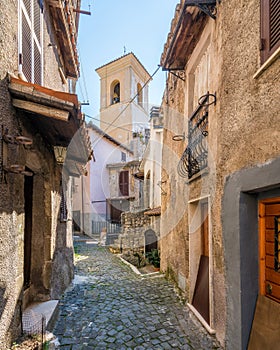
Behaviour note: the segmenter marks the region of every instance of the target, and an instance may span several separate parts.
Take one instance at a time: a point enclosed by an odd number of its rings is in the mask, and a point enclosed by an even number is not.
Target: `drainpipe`
[[[81,177],[81,193],[82,191],[81,195],[82,197],[81,196],[82,204],[82,232],[84,235],[84,189],[83,174]]]

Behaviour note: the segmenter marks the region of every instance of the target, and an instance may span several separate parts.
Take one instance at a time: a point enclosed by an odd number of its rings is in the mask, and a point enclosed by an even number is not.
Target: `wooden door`
[[[119,185],[120,195],[123,196],[128,196],[129,194],[129,172],[127,171],[121,171],[119,175]]]
[[[260,294],[272,299],[280,303],[280,197],[262,201],[259,203],[259,219],[260,241]]]
[[[209,232],[208,209],[208,203],[203,203],[201,207],[201,218],[202,222],[201,229],[201,253],[198,272],[196,282],[192,303],[193,305],[209,325],[210,321],[209,295]]]
[[[202,227],[201,231],[202,237],[201,236],[202,244],[202,255],[209,257],[209,229],[208,210],[208,203],[203,203],[201,209],[201,215]]]

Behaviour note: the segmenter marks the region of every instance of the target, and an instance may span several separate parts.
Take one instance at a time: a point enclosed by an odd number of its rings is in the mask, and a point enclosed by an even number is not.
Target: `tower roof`
[[[122,61],[127,61],[128,64],[132,64],[133,62],[133,61],[139,66],[140,66],[142,71],[150,78],[151,78],[150,74],[149,73],[140,61],[135,55],[133,52],[131,52],[126,54],[125,54],[120,57],[113,60],[97,68],[96,67],[96,72],[100,75],[102,75],[102,72],[105,67],[113,66],[117,63],[119,62],[122,63]]]

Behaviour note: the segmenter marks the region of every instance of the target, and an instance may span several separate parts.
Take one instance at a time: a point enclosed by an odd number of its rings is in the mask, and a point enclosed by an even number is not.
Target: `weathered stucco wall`
[[[185,72],[185,83],[177,80],[177,85],[168,84],[165,94],[169,106],[182,113],[183,117],[181,121],[170,114],[164,121],[163,171],[161,176],[167,178],[168,189],[167,196],[162,198],[162,210],[172,222],[177,222],[167,207],[180,208],[185,205],[185,213],[177,226],[168,231],[167,235],[162,234],[162,268],[167,271],[172,268],[174,279],[178,282],[179,271],[184,265],[184,274],[191,292],[185,294],[191,297],[194,286],[195,266],[193,251],[199,250],[195,241],[187,239],[192,227],[192,212],[200,199],[207,199],[209,207],[210,269],[210,292],[211,326],[217,331],[217,338],[229,348],[245,348],[252,317],[240,317],[239,322],[248,322],[239,325],[239,333],[233,322],[232,310],[246,309],[246,305],[238,303],[237,294],[226,294],[229,289],[234,290],[234,282],[240,279],[240,268],[233,271],[229,278],[228,271],[230,264],[239,263],[230,260],[231,255],[229,245],[224,246],[224,238],[230,230],[226,225],[221,226],[225,210],[222,206],[226,177],[244,169],[261,167],[280,156],[279,131],[279,112],[280,64],[279,57],[269,67],[256,77],[256,73],[260,68],[260,4],[259,0],[243,1],[222,1],[218,8],[216,21],[209,18],[199,41],[186,65]],[[171,149],[180,157],[187,143],[181,142],[181,146],[174,142],[169,131],[175,129],[177,134],[187,133],[187,120],[195,106],[193,98],[200,87],[195,79],[205,67],[200,67],[196,74],[196,65],[203,61],[203,51],[209,55],[208,68],[201,81],[210,93],[216,93],[217,103],[209,107],[209,132],[207,139],[209,153],[208,158],[208,172],[202,177],[184,184],[176,173],[178,161],[167,152]],[[161,226],[163,230],[168,222],[163,214]],[[169,75],[169,81],[177,79]],[[256,265],[251,269],[256,272]],[[179,104],[185,100],[184,106]],[[227,212],[231,209],[227,207]]]
[[[240,245],[237,249],[240,253],[236,258],[236,263],[246,260],[245,253],[250,259],[250,254],[246,253],[246,240],[239,237],[239,224],[236,217],[234,225],[222,225],[221,218],[225,218],[230,206],[221,203],[222,198],[224,198],[226,177],[234,173],[238,181],[232,181],[240,191],[240,185],[251,179],[252,184],[258,180],[256,191],[263,186],[269,186],[269,180],[271,174],[269,164],[271,160],[277,161],[280,155],[279,132],[280,134],[279,119],[280,63],[279,58],[257,77],[253,77],[261,67],[260,58],[260,1],[254,0],[243,2],[233,0],[229,2],[223,2],[220,7],[219,24],[221,31],[222,62],[221,67],[221,83],[218,92],[220,103],[220,110],[217,128],[219,137],[218,142],[216,170],[217,176],[216,196],[214,204],[216,209],[213,216],[217,236],[222,236],[224,241],[228,241],[231,230],[235,226],[236,238]],[[237,295],[236,281],[242,281],[242,265],[232,273],[228,273],[232,268],[232,246],[227,245],[218,249],[224,254],[226,261],[225,270],[227,294],[227,308],[226,345],[230,348],[246,349],[255,305],[238,300]],[[258,239],[253,239],[254,244],[251,248],[255,255],[246,266],[251,269],[246,275],[247,283],[241,282],[241,296],[247,295],[246,285],[253,285],[258,277]],[[257,225],[257,215],[252,215],[249,203],[242,205],[240,201],[240,223],[248,217],[254,220],[251,224]],[[235,324],[237,317],[232,316],[232,310],[239,310],[241,315],[240,322],[237,329]],[[248,297],[253,303],[258,293],[255,288],[251,288],[254,294]],[[229,191],[227,186],[227,196],[231,196]],[[253,238],[257,238],[257,230]],[[270,185],[275,186],[275,180]],[[249,173],[250,168],[255,170]],[[247,185],[247,190],[251,187]]]
[[[162,107],[164,128],[163,133],[163,148],[161,181],[165,181],[162,186],[167,195],[162,196],[160,233],[161,235],[160,245],[161,255],[161,269],[169,275],[181,288],[184,294],[187,295],[188,262],[188,234],[187,221],[188,211],[187,207],[188,191],[185,180],[178,175],[177,168],[178,163],[185,146],[184,140],[179,142],[173,141],[172,138],[175,135],[181,135],[185,132],[184,115],[184,104],[185,98],[184,85],[183,81],[170,74],[168,80]]]
[[[24,273],[24,229],[25,225],[24,176],[8,173],[0,185],[0,349],[10,348],[10,344],[21,333],[21,311],[30,302],[50,299],[59,297],[73,276],[73,253],[71,235],[71,228],[68,223],[60,223],[59,216],[61,171],[56,164],[52,149],[38,133],[29,122],[27,116],[16,111],[12,106],[11,97],[8,90],[7,72],[17,75],[18,71],[18,2],[14,0],[0,2],[0,110],[0,125],[12,135],[22,135],[32,138],[33,144],[25,149],[11,144],[6,144],[8,164],[21,163],[33,171],[32,240],[31,281],[29,288],[23,289]],[[54,47],[47,47],[52,40],[49,34],[51,29],[44,25],[45,71],[45,86],[59,90],[65,90],[58,72],[58,63]]]

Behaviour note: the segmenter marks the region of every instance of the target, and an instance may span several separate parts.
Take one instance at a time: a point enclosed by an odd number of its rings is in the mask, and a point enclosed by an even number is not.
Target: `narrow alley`
[[[60,344],[60,349],[68,350],[103,349],[196,349],[220,349],[216,342],[182,304],[176,294],[172,285],[163,277],[146,277],[136,274],[116,256],[111,253],[107,248],[97,246],[91,241],[75,242],[76,261],[75,272],[75,280],[66,292],[60,302],[60,315],[55,325],[54,334],[58,337]]]

